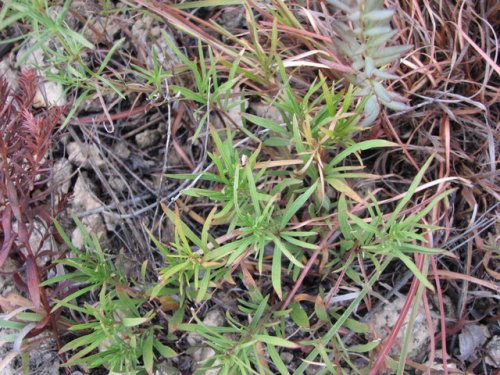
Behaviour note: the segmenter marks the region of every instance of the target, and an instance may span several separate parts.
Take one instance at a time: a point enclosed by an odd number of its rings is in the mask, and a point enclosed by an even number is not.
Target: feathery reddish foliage
[[[19,90],[13,93],[4,79],[0,77],[0,221],[0,267],[2,267],[9,255],[15,255],[23,262],[16,278],[29,293],[35,307],[39,308],[43,304],[46,310],[50,311],[45,294],[39,285],[41,277],[37,259],[40,255],[41,244],[34,249],[30,243],[30,238],[34,230],[35,221],[43,222],[48,229],[52,223],[50,206],[46,205],[48,193],[46,186],[50,171],[47,153],[50,146],[54,130],[63,112],[63,108],[55,108],[37,113],[32,107],[36,89],[37,79],[35,71],[27,70],[19,76]]]

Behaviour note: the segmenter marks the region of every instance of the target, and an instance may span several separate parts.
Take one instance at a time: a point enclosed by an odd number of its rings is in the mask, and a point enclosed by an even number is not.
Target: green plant
[[[205,325],[195,316],[196,324],[182,324],[178,327],[185,331],[198,333],[205,339],[205,343],[215,351],[215,355],[208,360],[194,373],[200,375],[209,369],[218,369],[221,375],[239,374],[243,375],[250,374],[274,374],[263,354],[264,347],[266,348],[273,362],[274,367],[282,374],[288,374],[288,370],[279,356],[276,347],[295,349],[301,345],[274,334],[272,332],[284,333],[280,328],[280,312],[273,312],[269,307],[268,303],[269,295],[264,298],[260,295],[254,294],[258,302],[240,300],[239,309],[248,316],[248,321],[244,323],[233,317],[228,312],[226,316],[229,327],[213,327]]]
[[[302,161],[300,168],[293,173],[294,178],[310,178],[314,181],[319,181],[316,193],[317,202],[328,211],[332,206],[331,200],[325,193],[327,183],[336,191],[344,193],[353,199],[361,201],[360,197],[346,182],[346,178],[372,178],[376,176],[360,172],[363,166],[340,166],[351,154],[357,155],[360,151],[374,148],[395,146],[391,142],[380,140],[374,140],[358,143],[354,141],[354,136],[362,129],[358,124],[362,121],[361,114],[365,106],[365,101],[360,101],[354,110],[349,111],[354,102],[352,85],[346,90],[335,91],[334,85],[328,86],[325,77],[312,84],[303,97],[298,97],[288,81],[283,65],[279,65],[283,84],[283,93],[281,97],[275,99],[275,105],[283,116],[286,126],[282,126],[268,119],[260,118],[254,115],[246,114],[244,118],[260,127],[265,128],[271,135],[262,141],[266,146],[275,147],[282,158],[290,159],[290,153],[286,147],[295,147],[297,161]],[[332,158],[335,152],[340,153]]]
[[[151,239],[163,255],[167,265],[160,270],[159,282],[154,287],[151,291],[150,297],[153,298],[159,295],[162,290],[166,286],[173,290],[178,291],[181,296],[194,300],[199,303],[209,298],[208,289],[214,286],[214,282],[224,277],[227,272],[222,266],[221,262],[214,262],[207,260],[210,249],[214,242],[209,241],[209,235],[208,230],[211,223],[212,215],[208,217],[202,230],[201,238],[196,235],[186,224],[181,221],[179,212],[174,212],[163,206],[165,213],[175,226],[175,240],[170,247],[161,243],[150,233]],[[193,250],[193,246],[197,246],[198,250]]]
[[[8,43],[19,41],[16,67],[22,66],[27,62],[42,73],[49,80],[62,85],[66,93],[75,94],[75,99],[62,125],[63,129],[85,102],[111,94],[125,101],[131,92],[146,93],[151,102],[170,100],[164,82],[172,76],[172,72],[166,71],[158,57],[157,51],[153,49],[150,63],[141,63],[139,59],[133,58],[134,53],[125,49],[126,37],[107,44],[108,48],[102,48],[85,37],[84,29],[80,29],[74,15],[76,11],[72,0],[65,0],[57,4],[44,0],[32,1],[28,0],[14,1],[5,1],[0,12],[0,31],[8,29],[13,24],[22,22],[26,24],[23,34],[10,40],[2,41]],[[105,4],[102,12],[103,16],[107,15],[109,4]],[[90,17],[89,24],[96,20],[101,15],[97,14]],[[130,10],[125,7],[112,10],[118,13]],[[32,55],[43,60],[35,62]]]
[[[204,46],[201,41],[198,41],[197,56],[193,62],[181,52],[177,46],[164,34],[164,39],[175,54],[184,65],[182,69],[190,73],[193,83],[193,91],[185,86],[173,85],[169,88],[179,94],[184,98],[198,104],[197,113],[199,118],[197,127],[192,140],[196,140],[204,126],[208,121],[211,114],[215,111],[221,111],[226,112],[230,110],[234,107],[241,107],[243,99],[234,100],[232,91],[236,84],[240,79],[236,74],[240,59],[236,58],[232,64],[224,83],[221,83],[222,79],[218,70],[218,62],[211,48],[207,47],[208,55],[208,65],[205,56]]]
[[[276,203],[279,191],[286,187],[291,187],[301,181],[287,178],[268,192],[261,191],[256,187],[256,182],[265,178],[267,169],[264,163],[255,176],[253,172],[257,165],[258,150],[245,160],[244,165],[240,164],[241,159],[237,150],[232,147],[232,138],[230,134],[223,143],[216,131],[212,131],[212,135],[221,155],[211,154],[210,156],[218,171],[217,175],[206,172],[200,178],[222,184],[221,190],[193,188],[185,191],[186,195],[197,197],[207,197],[216,202],[220,202],[221,206],[219,212],[211,214],[207,219],[203,234],[207,231],[212,218],[229,225],[228,232],[235,240],[208,251],[207,242],[201,243],[200,249],[204,251],[202,264],[211,264],[215,262],[231,266],[238,263],[242,256],[254,255],[258,260],[258,268],[262,273],[266,246],[274,246],[272,274],[273,285],[280,298],[282,294],[281,287],[282,274],[281,269],[281,260],[283,254],[295,267],[302,268],[300,260],[303,256],[302,248],[315,249],[314,245],[296,237],[308,237],[315,236],[315,232],[304,232],[296,233],[285,230],[290,220],[302,207],[314,191],[317,186],[312,186],[289,201],[288,206],[276,213]],[[191,175],[173,176],[183,178],[196,178]],[[190,237],[196,244],[199,240],[191,235]],[[186,262],[176,267],[187,267]],[[167,270],[168,275],[174,271]],[[178,228],[185,227],[178,224]]]
[[[130,374],[153,373],[155,357],[171,358],[176,356],[175,351],[165,344],[166,336],[164,328],[158,321],[157,314],[153,305],[149,303],[149,294],[143,283],[132,282],[114,262],[104,252],[95,234],[89,234],[81,222],[75,217],[74,219],[84,239],[84,249],[75,248],[59,223],[54,222],[59,233],[74,256],[57,261],[70,271],[46,281],[44,285],[63,283],[68,286],[67,296],[55,304],[51,310],[56,311],[64,307],[79,313],[85,317],[86,322],[74,324],[70,327],[70,331],[79,333],[78,337],[69,342],[60,349],[60,353],[73,353],[63,366],[81,365],[88,369],[104,366],[111,371]],[[83,297],[87,298],[95,293],[98,297],[95,303],[85,302],[82,307],[76,302]],[[144,263],[141,270],[143,281],[145,277],[147,263]]]
[[[339,221],[341,230],[344,237],[350,244],[357,243],[362,250],[364,255],[374,262],[378,262],[377,256],[390,256],[398,259],[409,268],[422,284],[433,290],[433,286],[421,272],[408,255],[413,253],[436,254],[442,254],[446,251],[439,249],[434,249],[415,243],[426,244],[425,235],[427,231],[438,229],[435,227],[421,222],[434,206],[451,193],[452,189],[437,195],[417,213],[406,216],[402,215],[403,208],[411,199],[429,165],[433,161],[430,157],[416,176],[405,195],[399,202],[390,215],[384,215],[375,197],[371,196],[373,204],[365,206],[369,216],[369,220],[363,219],[349,212],[347,206],[345,198],[341,197],[339,204]],[[352,224],[349,224],[348,216]]]
[[[25,168],[25,162],[44,161],[46,152],[32,152],[37,141],[28,136],[36,130],[30,107],[13,114],[28,123],[0,135],[11,152],[1,152],[0,163],[7,182],[0,181],[0,207],[7,207],[2,214],[0,264],[12,253],[24,263],[16,279],[26,271],[26,289],[34,303],[14,294],[17,305],[1,296],[0,328],[13,330],[4,339],[14,346],[0,366],[20,355],[23,363],[45,327],[51,327],[67,366],[126,373],[151,373],[164,364],[182,367],[184,358],[199,348],[214,354],[192,371],[200,375],[214,368],[222,374],[303,374],[310,365],[319,374],[376,374],[385,364],[400,375],[414,364],[407,359],[420,302],[426,307],[430,292],[435,293],[444,312],[438,256],[450,254],[439,248],[442,235],[431,235],[442,221],[451,228],[448,214],[454,207],[447,184],[454,179],[452,165],[460,158],[472,164],[462,149],[454,149],[454,143],[468,147],[474,140],[455,142],[450,127],[453,110],[437,122],[432,115],[421,112],[414,118],[399,116],[402,122],[366,129],[378,119],[382,107],[397,111],[409,110],[407,96],[420,91],[449,93],[455,81],[470,89],[474,70],[481,71],[481,93],[474,100],[475,109],[458,109],[461,119],[474,115],[492,92],[487,78],[497,67],[488,55],[492,38],[488,27],[481,34],[481,43],[472,43],[476,30],[491,17],[483,3],[465,2],[458,13],[460,34],[471,45],[448,65],[446,43],[458,45],[447,31],[447,9],[457,9],[445,1],[416,9],[413,2],[403,2],[395,9],[409,14],[396,22],[401,34],[390,25],[396,10],[384,8],[383,0],[330,0],[336,12],[331,16],[327,6],[267,1],[202,0],[169,4],[155,0],[136,0],[99,2],[101,8],[88,19],[70,17],[76,9],[70,0],[5,1],[0,11],[0,31],[8,35],[20,31],[24,34],[2,42],[24,50],[18,62],[41,49],[47,62],[38,67],[46,78],[61,83],[75,99],[65,124],[87,99],[99,98],[105,113],[96,118],[123,119],[154,107],[160,117],[168,115],[164,165],[169,179],[184,180],[169,201],[159,196],[166,219],[173,225],[171,242],[163,244],[155,232],[165,224],[156,214],[148,223],[150,242],[142,246],[155,264],[143,263],[139,277],[130,277],[119,264],[115,250],[105,248],[76,221],[86,243],[83,249],[74,248],[58,222],[56,226],[65,243],[57,267],[28,250],[31,219],[40,212],[37,188],[44,185],[45,173],[19,174],[15,180],[10,173]],[[401,270],[404,276],[394,289],[406,295],[405,307],[387,339],[371,339],[368,318],[391,296],[384,290]],[[480,242],[483,223],[481,217],[468,223],[477,241],[467,249],[467,273],[458,289],[466,290],[475,269],[495,279],[493,243],[486,245]],[[474,189],[462,189],[475,218],[489,198],[474,199],[480,184],[491,194],[494,156],[491,133],[486,132],[484,164],[492,170],[474,177]],[[121,33],[90,43],[84,35],[94,27],[92,17],[126,16]],[[128,27],[139,18],[152,20],[156,43],[135,43]],[[398,44],[421,34],[426,44],[414,49],[417,68],[402,74],[397,63],[412,47]],[[380,139],[389,129],[401,145],[399,130],[409,133],[403,153],[418,172],[413,181],[407,180],[409,163],[392,142]],[[228,304],[224,323],[214,328],[205,322],[207,310]],[[109,141],[96,125],[92,132],[74,127],[72,132],[100,139],[106,156],[113,156]],[[136,119],[126,119],[112,136],[114,145],[124,135],[136,134]],[[387,354],[403,324],[406,330],[398,362]],[[443,311],[440,337],[446,369],[447,329]],[[171,162],[169,152],[179,152],[192,173]],[[468,29],[461,20],[470,14],[481,14],[482,20]],[[190,333],[198,333],[203,339],[198,348],[191,348]],[[432,32],[410,22],[420,18],[432,23]],[[45,214],[46,237],[50,237],[51,218]],[[433,148],[441,155],[421,162]],[[396,93],[400,75],[407,92]],[[473,259],[484,257],[483,266],[471,267]],[[39,285],[46,275],[55,272],[59,275]],[[473,59],[464,58],[472,49],[480,54]],[[448,74],[441,87],[438,77],[443,70]],[[487,62],[480,70],[474,65],[482,58]],[[161,186],[169,189],[179,181],[169,181]],[[134,110],[122,111],[125,99]],[[165,64],[166,54],[178,65]],[[92,113],[85,124],[98,121]],[[456,77],[459,66],[467,67]]]

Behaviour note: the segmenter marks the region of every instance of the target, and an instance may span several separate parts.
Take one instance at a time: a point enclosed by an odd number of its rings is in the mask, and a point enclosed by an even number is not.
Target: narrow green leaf
[[[126,327],[134,327],[145,323],[149,321],[150,319],[151,318],[141,317],[136,317],[134,318],[122,318],[121,320],[122,324]]]
[[[278,124],[268,119],[253,115],[252,114],[244,113],[242,117],[259,126],[272,131],[279,134],[287,135],[287,133],[286,129],[282,127]]]
[[[345,327],[352,331],[356,333],[366,333],[370,332],[370,328],[368,324],[366,323],[361,322],[351,318],[347,318],[344,323]],[[340,318],[339,314],[334,313],[333,316],[335,319]]]
[[[392,213],[387,223],[387,227],[392,227],[396,221],[399,214],[405,206],[410,200],[418,187],[424,175],[427,170],[433,159],[433,155],[432,154],[424,164],[407,190],[405,196],[401,199],[396,207]]]
[[[73,244],[71,240],[67,235],[64,229],[60,223],[55,219],[54,218],[53,222],[59,235],[60,235],[64,242],[70,249],[71,251],[75,253],[79,253],[79,251]]]
[[[271,276],[272,282],[273,287],[277,294],[279,299],[282,300],[281,276],[281,262],[282,254],[281,250],[279,246],[275,246],[272,259],[272,272]]]
[[[62,300],[57,302],[53,307],[51,311],[53,312],[60,308],[62,306],[69,301],[70,301],[77,298],[86,293],[98,287],[100,285],[90,285],[75,292],[69,295]]]
[[[143,355],[144,366],[148,374],[151,375],[153,372],[154,361],[153,346],[154,337],[152,332],[150,332],[146,337],[144,341],[143,347],[143,351],[142,355]]]
[[[434,286],[430,282],[420,271],[416,265],[411,259],[411,258],[406,255],[400,251],[396,249],[394,249],[392,253],[395,256],[401,260],[408,268],[418,279],[420,282],[432,291],[434,291]]]
[[[185,312],[185,311],[181,304],[181,307],[177,310],[176,310],[171,319],[168,320],[168,329],[170,333],[177,331],[184,318]]]
[[[318,248],[318,245],[309,243],[289,236],[287,236],[282,233],[282,234],[281,238],[294,245],[299,247],[300,248],[315,250]]]
[[[345,194],[341,194],[338,204],[338,214],[339,226],[342,233],[342,234],[346,240],[351,240],[352,238],[352,234],[351,232],[352,230],[347,220],[347,218],[348,208],[346,199]]]
[[[265,311],[268,306],[267,303],[269,298],[268,294],[266,297],[262,299],[259,304],[253,315],[251,322],[249,325],[249,329],[255,329],[258,325]]]
[[[395,100],[394,100],[387,102],[383,101],[381,102],[385,105],[384,106],[395,111],[406,111],[411,109],[412,107],[402,102]]]
[[[8,320],[0,319],[0,328],[6,328],[20,330],[25,327],[26,324],[24,323],[12,321]]]
[[[268,351],[269,355],[271,358],[273,363],[276,367],[280,373],[282,375],[289,375],[289,371],[288,371],[286,366],[280,356],[274,345],[270,344],[267,344]]]
[[[315,307],[314,305],[316,315],[318,319],[324,322],[330,322],[330,317],[329,317],[326,305],[323,299],[320,295],[317,295],[315,302]]]
[[[261,209],[259,199],[257,192],[257,190],[254,178],[251,168],[249,164],[247,164],[245,168],[245,175],[247,179],[248,185],[248,189],[254,210],[256,215],[259,216],[261,215]]]
[[[296,324],[300,327],[308,329],[310,328],[310,324],[308,316],[306,312],[305,312],[300,304],[296,302],[294,302],[290,304],[291,309],[292,309],[291,313],[291,317],[295,324]]]
[[[333,178],[329,177],[325,179],[330,185],[332,187],[339,192],[342,193],[346,195],[357,202],[362,202],[362,198],[342,179],[340,178]]]
[[[116,41],[114,41],[112,46],[109,50],[102,62],[101,65],[97,71],[96,74],[101,74],[107,66],[112,57],[118,48],[120,48],[123,43],[125,42],[126,38],[124,37]]]
[[[178,354],[171,348],[163,344],[156,340],[154,342],[154,348],[165,358],[175,358]]]
[[[447,254],[451,256],[455,256],[451,253],[451,254],[447,251],[443,249],[431,248],[426,247],[409,243],[407,244],[403,244],[399,246],[399,250],[405,253],[408,252],[410,253],[417,252],[425,254],[435,255],[442,254]]]
[[[201,303],[205,298],[210,280],[211,274],[211,270],[207,269],[209,270],[205,270],[205,273],[200,283],[198,291],[195,299],[197,303]]]
[[[306,237],[317,236],[318,233],[314,231],[284,231],[280,232],[282,236],[293,237]]]
[[[203,105],[206,105],[206,99],[201,95],[191,90],[184,87],[173,85],[172,84],[169,88],[174,92],[178,92],[182,95],[187,99],[194,101]]]
[[[270,147],[288,147],[290,144],[290,140],[288,139],[276,137],[269,137],[264,141],[264,145]]]
[[[328,2],[332,4],[336,7],[348,14],[350,14],[354,13],[354,10],[345,3],[344,1],[340,0],[328,0]]]
[[[180,263],[174,266],[168,268],[162,269],[160,277],[163,285],[167,284],[170,278],[177,273],[181,272],[185,269],[189,267],[190,264],[189,261],[185,261],[187,262]]]
[[[105,338],[105,333],[102,331],[97,331],[77,338],[71,341],[62,347],[59,351],[59,353],[63,353],[68,351],[73,350],[81,346],[88,345],[88,344],[98,342],[98,343],[102,342]]]
[[[250,245],[255,241],[251,238],[244,237],[246,238],[239,239],[221,246],[207,254],[207,260],[218,260],[226,256],[235,252],[243,251]]]
[[[375,234],[379,234],[379,232],[375,226],[371,225],[360,218],[350,213],[347,213],[350,219],[365,232]]]
[[[379,99],[385,103],[390,101],[391,103],[392,99],[390,95],[385,88],[380,82],[376,81],[375,80],[372,84],[375,93]]]
[[[374,37],[382,35],[388,33],[389,33],[393,30],[388,26],[375,26],[364,31],[364,34],[369,37]]]
[[[283,229],[287,226],[292,217],[296,214],[297,211],[303,207],[316,188],[318,182],[316,182],[310,187],[294,201],[290,201],[287,206],[281,218],[280,224],[280,228]]]
[[[263,335],[254,335],[253,338],[254,339],[258,341],[277,346],[291,348],[296,348],[300,347],[299,345],[291,341],[281,338],[282,337]]]
[[[348,156],[352,154],[357,152],[374,148],[389,147],[396,147],[398,144],[384,140],[369,140],[367,141],[359,142],[349,147],[345,150],[336,155],[330,162],[327,166],[334,166],[341,162]]]
[[[277,246],[277,248],[279,248],[282,253],[295,265],[300,268],[304,267],[290,252],[279,238],[273,236],[273,238],[275,245],[275,250]]]

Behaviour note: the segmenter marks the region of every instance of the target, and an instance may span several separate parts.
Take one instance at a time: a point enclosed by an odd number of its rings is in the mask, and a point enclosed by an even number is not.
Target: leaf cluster
[[[368,126],[377,118],[380,111],[380,103],[388,108],[398,111],[409,109],[403,97],[394,92],[387,89],[382,83],[386,80],[398,80],[398,76],[390,72],[401,57],[411,49],[412,45],[388,46],[392,39],[398,32],[390,27],[390,21],[394,14],[394,9],[385,9],[383,0],[329,0],[335,7],[343,12],[344,17],[330,25],[336,34],[333,38],[333,43],[339,54],[349,61],[354,73],[346,75],[347,79],[357,87],[356,95],[366,98],[365,118],[360,126]]]

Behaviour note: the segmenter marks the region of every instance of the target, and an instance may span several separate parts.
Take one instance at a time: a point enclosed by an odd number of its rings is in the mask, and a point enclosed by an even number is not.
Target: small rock
[[[56,194],[64,194],[68,193],[71,182],[71,178],[72,168],[71,163],[65,158],[61,158],[56,161],[53,166],[52,171],[52,179],[50,183],[50,186],[56,189]]]
[[[280,111],[275,107],[262,102],[251,103],[250,108],[255,115],[272,121],[278,124],[282,124],[284,121]]]
[[[192,354],[193,359],[198,362],[202,362],[214,356],[215,352],[212,348],[208,347],[201,347],[195,349]]]
[[[16,271],[20,268],[19,264],[11,258],[7,257],[2,266],[0,270],[3,274],[0,274],[0,295],[5,296],[12,292],[14,292],[16,289],[14,282],[13,274],[12,273]],[[5,312],[7,311],[2,311]]]
[[[119,223],[122,223],[122,220],[114,216],[108,215],[103,215],[104,217],[104,221],[107,231],[112,232],[116,231],[117,226],[121,224]]]
[[[120,159],[125,160],[129,158],[131,153],[131,152],[128,147],[123,143],[125,142],[117,142],[113,147],[113,151],[115,155],[119,157]]]
[[[38,253],[42,251],[50,251],[51,247],[49,241],[45,240],[45,235],[47,230],[46,226],[39,220],[35,219],[33,223],[33,229],[30,236],[29,240],[30,246],[33,252]],[[38,259],[43,265],[43,259]],[[44,258],[49,258],[47,257],[41,257]]]
[[[135,140],[137,144],[140,149],[144,149],[151,146],[155,144],[159,141],[161,137],[160,133],[156,130],[147,130],[145,131],[140,133],[135,136]]]
[[[91,192],[92,191],[92,187],[89,181],[82,175],[80,175],[75,183],[73,195],[72,208],[75,213],[81,213],[101,207],[101,203],[95,198]],[[104,224],[101,218],[98,214],[92,214],[82,218],[82,223],[90,233],[94,233],[98,235],[103,233],[105,230]],[[71,237],[73,245],[78,248],[82,248],[84,244],[84,239],[83,235],[78,228],[75,228]]]
[[[63,106],[67,103],[63,86],[59,83],[48,80],[45,80],[45,74],[42,69],[50,69],[54,73],[58,72],[54,67],[50,68],[50,64],[46,61],[44,53],[41,48],[37,48],[26,57],[25,56],[27,51],[31,48],[34,42],[33,43],[29,43],[19,50],[17,56],[17,60],[20,61],[25,57],[25,62],[21,65],[21,70],[26,69],[36,69],[39,80],[33,103],[33,107],[38,108],[42,108],[54,106]]]
[[[157,375],[180,375],[180,373],[178,369],[171,367],[173,366],[168,366],[167,364],[163,363],[157,363],[159,364],[155,364],[155,370],[154,374]]]
[[[222,9],[222,13],[220,17],[219,24],[227,29],[231,29],[238,28],[242,27],[244,22],[244,13],[241,6],[229,6]]]
[[[12,91],[16,91],[18,87],[17,74],[16,72],[9,63],[7,59],[3,59],[5,60],[0,61],[0,77],[3,77]]]
[[[147,60],[146,62],[149,68],[153,67],[155,63],[152,53],[156,54],[157,61],[162,65],[163,69],[168,70],[180,63],[180,61],[176,54],[169,46],[166,41],[167,37],[175,46],[176,42],[174,36],[170,33],[165,31],[165,28],[161,25],[150,15],[146,15],[141,18],[135,20],[132,25],[132,34],[137,42],[138,45],[147,45],[152,47],[147,49]]]
[[[196,363],[196,368],[202,367],[205,361],[206,361],[213,357],[216,353],[212,348],[208,347],[202,347],[196,348],[193,352],[192,356]],[[217,368],[213,369],[209,369],[204,372],[205,375],[217,375],[221,371]],[[213,365],[214,367],[220,364],[220,361],[216,360]]]
[[[231,97],[228,101],[224,109],[227,111],[220,116],[214,116],[213,119],[214,126],[217,128],[223,128],[225,124],[229,126],[233,126],[242,127],[243,125],[242,118],[241,114],[247,110],[248,106],[248,99],[242,98],[240,94],[240,88],[234,88],[231,93]]]
[[[101,167],[105,164],[102,158],[101,158],[99,150],[95,144],[81,144],[77,142],[72,142],[67,145],[68,155],[68,160],[76,166],[85,168],[89,169],[93,167]]]
[[[83,173],[78,178],[76,182],[73,190],[73,194],[72,207],[75,212],[79,213],[94,209],[95,209],[101,206],[100,202],[95,198],[92,192],[93,186]]]
[[[389,335],[399,318],[407,298],[403,296],[384,306],[382,310],[374,315],[370,322],[373,329],[373,336],[369,339],[384,339]],[[430,331],[425,313],[420,303],[420,309],[416,317],[413,327],[413,331],[409,345],[408,352],[410,359],[416,359],[427,351],[427,345],[430,340]],[[395,356],[399,355],[401,346],[404,341],[405,333],[410,314],[408,314],[404,323],[398,334],[395,342],[389,352],[391,356]],[[432,315],[432,323],[435,327],[438,322],[438,318]]]
[[[105,17],[98,15],[91,17],[84,31],[83,36],[90,42],[95,45],[101,43],[108,41],[112,41],[114,37],[121,29],[120,24],[110,16],[109,17]]]
[[[213,309],[208,312],[203,320],[203,323],[207,326],[218,327],[223,326],[226,320],[224,313],[221,310],[217,309]]]
[[[466,324],[459,335],[459,342],[460,354],[459,358],[462,360],[466,360],[475,355],[478,348],[482,347],[490,336],[488,328],[484,325],[470,324]]]
[[[495,368],[500,368],[500,335],[495,335],[489,342],[486,346],[487,355],[485,359],[486,363],[491,366]]]
[[[320,371],[324,368],[323,367],[315,365],[309,365],[305,371],[305,374],[308,375],[315,375]]]
[[[288,352],[283,352],[279,354],[283,362],[288,365],[289,364],[291,364],[294,358],[294,355],[292,353]]]
[[[124,191],[127,187],[127,185],[126,180],[125,182],[123,178],[114,176],[109,179],[109,184],[114,191],[116,192],[120,192]]]
[[[51,81],[41,81],[38,86],[33,102],[33,107],[38,108],[44,108],[56,106],[63,106],[67,103],[65,95],[63,86],[59,83]]]
[[[203,320],[203,322],[206,326],[217,327],[223,326],[226,320],[224,315],[222,311],[218,309],[213,309],[208,312]],[[191,332],[187,335],[186,339],[189,344],[193,346],[198,344],[202,342],[203,338],[199,334]]]

